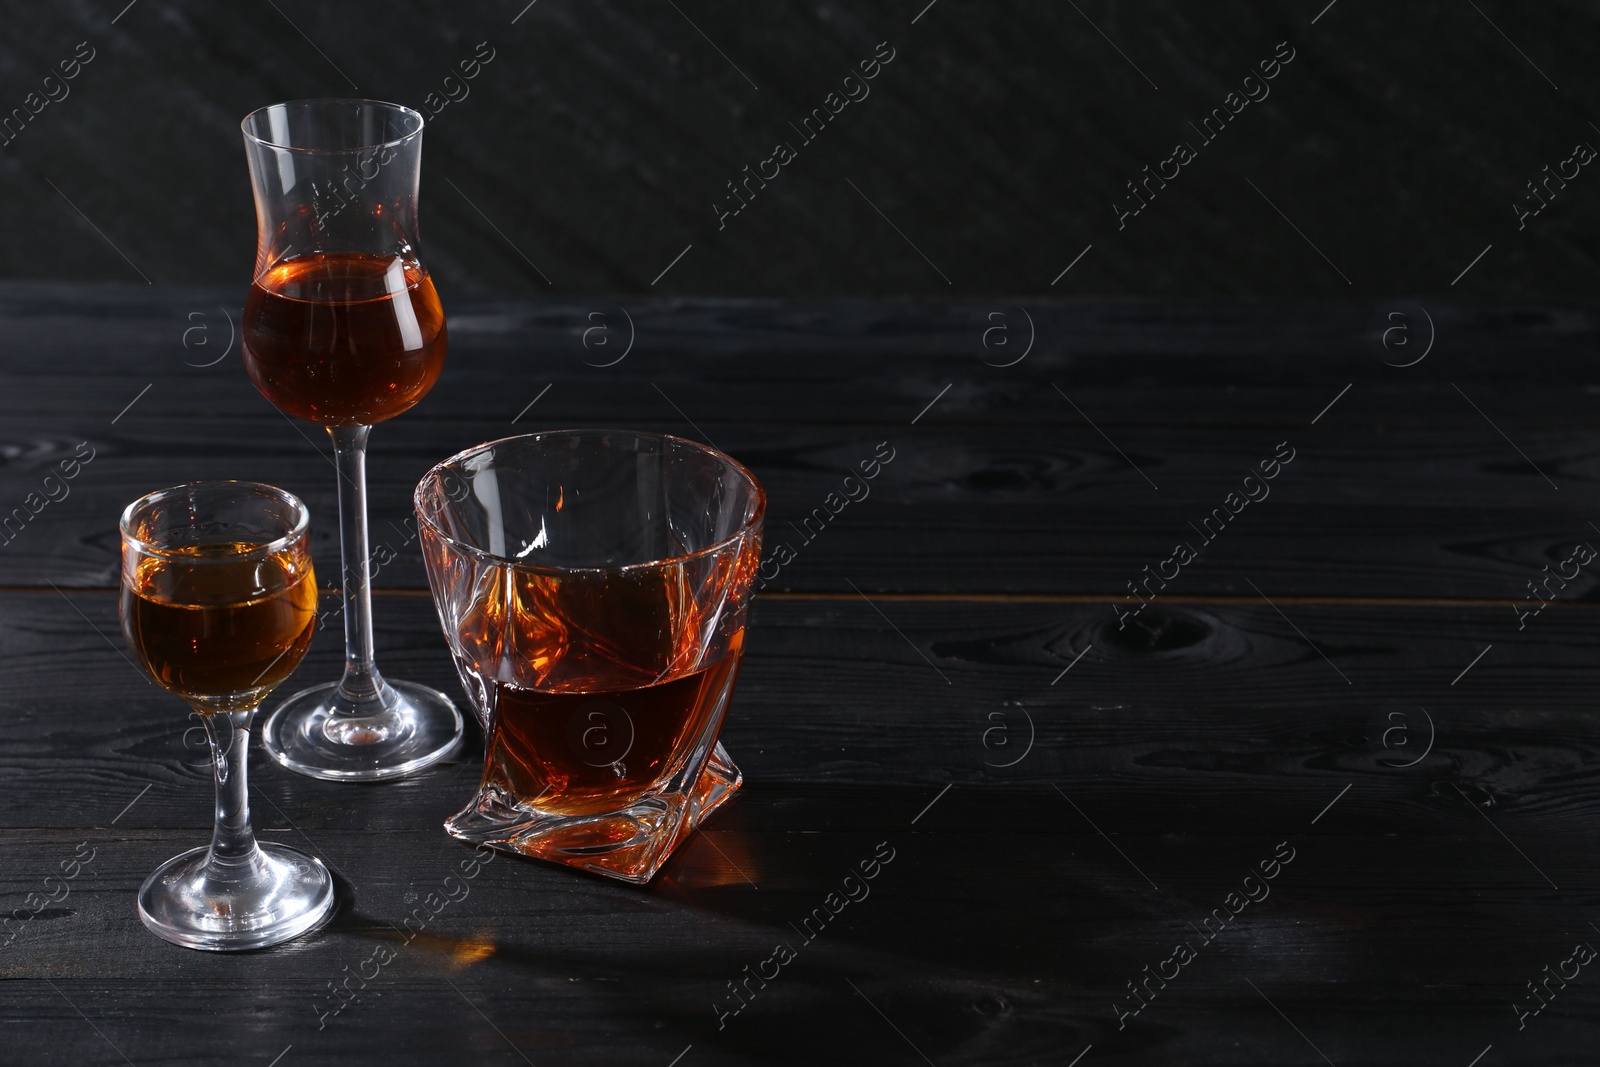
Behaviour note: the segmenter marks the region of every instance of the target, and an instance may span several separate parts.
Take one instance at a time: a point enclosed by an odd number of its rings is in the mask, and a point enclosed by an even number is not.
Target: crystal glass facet
[[[436,607],[469,700],[487,734],[485,769],[478,794],[444,825],[455,836],[638,883],[649,882],[677,844],[739,788],[741,775],[717,739],[736,680],[760,549],[765,494],[748,470],[712,448],[679,438],[627,431],[581,429],[502,439],[464,452],[429,471],[415,493],[420,535]]]
[[[198,482],[152,493],[132,503],[122,515],[121,624],[130,652],[160,686],[182,697],[203,719],[213,758],[216,799],[213,843],[170,859],[149,876],[138,894],[138,911],[145,925],[158,936],[185,947],[214,950],[256,949],[281,942],[314,928],[330,915],[336,903],[332,878],[322,862],[294,848],[255,840],[249,813],[247,775],[250,719],[261,700],[296,668],[309,646],[315,624],[317,589],[307,542],[308,514],[299,500],[279,489],[250,482]]]
[[[374,665],[364,456],[371,425],[407,411],[427,393],[440,373],[447,345],[444,311],[417,249],[417,198],[423,118],[413,109],[371,100],[331,99],[280,103],[253,112],[242,121],[258,221],[257,257],[241,328],[243,362],[260,392],[285,414],[321,423],[331,436],[338,476],[346,662],[341,680],[296,693],[272,713],[264,726],[264,745],[278,763],[311,777],[339,780],[377,780],[405,776],[451,754],[461,741],[464,719],[445,693],[413,683],[386,680]]]

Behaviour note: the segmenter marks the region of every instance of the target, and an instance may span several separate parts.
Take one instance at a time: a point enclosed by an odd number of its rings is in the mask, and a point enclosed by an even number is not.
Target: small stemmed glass
[[[122,559],[120,616],[125,639],[135,658],[160,686],[182,697],[203,718],[213,760],[216,797],[213,842],[170,859],[148,877],[137,896],[140,919],[158,936],[187,948],[243,951],[276,944],[314,928],[334,911],[334,881],[320,860],[296,849],[255,840],[249,812],[247,770],[251,719],[261,701],[297,667],[310,644],[315,625],[317,591],[307,539],[309,516],[301,501],[280,489],[252,482],[194,482],[152,493],[130,504],[121,517]]]

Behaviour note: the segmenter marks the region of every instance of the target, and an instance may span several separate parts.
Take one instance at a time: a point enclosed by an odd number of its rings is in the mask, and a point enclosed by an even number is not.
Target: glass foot
[[[648,883],[683,840],[733,796],[742,783],[742,775],[718,742],[693,787],[683,793],[650,794],[622,810],[589,816],[558,815],[540,811],[534,804],[517,802],[493,785],[486,785],[466,808],[446,821],[444,829],[457,838],[572,866],[635,884]]]
[[[138,912],[146,927],[157,936],[184,947],[216,951],[243,951],[276,945],[314,929],[333,913],[336,901],[332,876],[320,860],[296,849],[273,843],[259,844],[259,860],[247,865],[243,874],[230,878],[226,869],[208,866],[209,847],[195,848],[164,863],[146,879],[138,895]]]
[[[289,770],[321,780],[372,781],[401,777],[426,767],[452,754],[461,742],[465,725],[461,714],[446,694],[418,683],[385,681],[379,696],[368,702],[349,702],[340,697],[338,683],[325,684],[294,694],[274,710],[263,727],[263,745],[271,757]]]

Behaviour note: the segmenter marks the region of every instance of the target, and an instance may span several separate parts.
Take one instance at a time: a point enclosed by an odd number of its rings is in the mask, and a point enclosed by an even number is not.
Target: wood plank
[[[1510,834],[1589,834],[1600,801],[1589,726],[1600,612],[1587,605],[1554,605],[1520,632],[1508,609],[1297,604],[1159,605],[1122,632],[1099,604],[880,602],[883,615],[859,599],[792,600],[757,598],[748,656],[723,737],[749,782],[739,801],[719,818],[728,828],[880,832],[904,825],[951,786],[920,829],[973,832],[998,824],[1035,834],[1083,826],[1058,787],[1096,824],[1120,834],[1284,833],[1301,825],[1336,796],[1345,833],[1480,832],[1497,841],[1476,803]],[[200,735],[179,701],[145,683],[116,646],[115,597],[101,593],[0,593],[6,713],[0,720],[0,827],[104,827],[131,800],[140,800],[116,825],[127,830],[204,828],[209,790]],[[382,789],[317,782],[262,764],[256,783],[263,819],[287,818],[306,832],[433,830],[476,789],[476,748],[450,764]],[[377,604],[379,662],[389,673],[460,692],[427,598],[384,595]],[[338,634],[323,630],[290,687],[332,678],[341,660]],[[64,796],[95,797],[93,809],[47,801]]]
[[[1030,592],[1115,596],[1161,561],[1285,442],[1301,460],[1182,576],[1183,595],[1240,595],[1253,583],[1270,595],[1511,597],[1591,530],[1583,499],[1597,467],[1590,392],[1581,388],[1599,332],[1589,306],[1436,307],[1450,356],[1403,369],[1383,365],[1364,345],[1379,305],[1044,304],[1033,309],[1041,344],[1027,362],[1005,370],[983,366],[970,349],[984,305],[698,301],[642,303],[633,310],[640,351],[611,369],[583,365],[586,304],[466,303],[459,312],[446,376],[416,411],[375,433],[371,463],[374,539],[400,555],[377,579],[388,588],[422,588],[423,575],[406,527],[411,486],[431,463],[474,442],[545,425],[607,423],[705,435],[751,464],[771,494],[769,556],[783,540],[801,556],[771,587],[801,591]],[[14,284],[0,286],[6,368],[0,386],[7,438],[0,473],[0,512],[27,529],[0,547],[0,584],[108,585],[116,565],[115,515],[136,492],[196,477],[257,477],[299,491],[318,513],[318,565],[335,577],[332,468],[323,434],[278,415],[249,385],[233,353],[213,367],[194,367],[222,352],[226,295],[216,290],[146,292]],[[797,528],[883,440],[897,456],[868,499],[849,507],[812,546]],[[45,477],[89,448],[95,460],[69,485]],[[1506,350],[1540,370],[1508,392]],[[210,347],[183,348],[184,330],[216,330]]]
[[[1517,429],[1513,447],[1486,425],[1452,431],[1343,425],[1118,430],[1112,446],[1085,423],[991,428],[867,424],[798,428],[743,421],[716,425],[712,440],[751,465],[769,493],[768,560],[786,543],[798,558],[775,571],[774,589],[845,592],[850,585],[896,592],[1039,592],[1116,597],[1185,541],[1201,555],[1171,590],[1184,595],[1239,595],[1253,583],[1269,595],[1517,597],[1540,571],[1595,534],[1585,492],[1596,481],[1600,443],[1586,430]],[[235,477],[273,482],[301,495],[314,510],[316,561],[326,581],[337,581],[336,507],[330,450],[315,428],[292,425],[252,392],[239,398],[245,415],[158,416],[155,389],[117,427],[57,424],[52,416],[18,415],[7,420],[15,455],[0,471],[0,517],[12,520],[0,545],[0,585],[106,586],[117,568],[116,517],[142,491],[197,478]],[[421,589],[426,584],[410,523],[410,493],[428,466],[462,448],[519,430],[509,419],[433,419],[379,427],[369,460],[372,542],[398,557],[375,576],[380,587]],[[1245,476],[1291,451],[1295,459],[1269,485],[1245,485]],[[844,479],[885,454],[894,457],[869,485]],[[646,429],[695,431],[670,420],[617,420]],[[58,471],[92,449],[93,459],[66,482]]]
[[[1441,387],[1514,384],[1530,401],[1496,419],[1506,425],[1581,428],[1591,424],[1587,360],[1600,333],[1600,312],[1594,303],[1471,304],[1428,300],[1435,354],[1408,368],[1385,365],[1378,344],[1390,309],[1403,308],[1420,344],[1431,331],[1405,301],[1340,302],[1149,301],[891,301],[629,300],[624,304],[568,297],[536,302],[465,298],[450,304],[451,353],[438,386],[407,419],[513,417],[544,385],[555,382],[548,399],[582,422],[673,418],[673,411],[649,385],[654,381],[701,424],[759,418],[762,422],[898,424],[915,416],[947,383],[954,386],[937,409],[944,422],[1065,421],[1061,404],[1025,404],[1058,380],[1101,425],[1281,426],[1308,422],[1345,383],[1358,382],[1373,423],[1481,428],[1481,418],[1464,403],[1419,407]],[[0,283],[1,413],[107,421],[148,382],[171,382],[147,395],[139,410],[169,418],[201,412],[249,415],[252,390],[242,376],[235,339],[242,289]],[[1035,341],[1027,358],[1007,368],[996,337],[982,338],[1004,312],[1009,345]],[[625,359],[601,368],[620,354],[630,336],[636,341]]]
[[[1309,459],[1279,486],[1272,525],[1243,523],[1216,554],[1284,563],[1248,574],[1215,558],[1196,570],[1189,593],[1235,593],[1246,576],[1273,594],[1494,596],[1519,587],[1558,545],[1532,531],[1586,529],[1581,501],[1555,493],[1545,478],[1582,489],[1593,477],[1592,401],[1579,388],[1597,333],[1588,308],[1436,308],[1452,357],[1400,371],[1367,355],[1351,364],[1376,307],[1050,304],[1034,308],[1039,353],[1007,373],[982,365],[969,349],[982,305],[791,304],[702,301],[635,306],[640,352],[612,369],[582,364],[586,304],[467,303],[459,313],[446,376],[418,410],[373,437],[373,526],[385,538],[406,520],[410,487],[431,462],[474,442],[533,426],[602,422],[701,433],[750,462],[771,492],[774,534],[811,512],[882,439],[904,456],[873,504],[856,509],[784,576],[781,588],[839,591],[847,579],[890,590],[1115,592],[1170,548],[1284,438]],[[12,284],[0,287],[7,367],[0,390],[10,444],[0,475],[0,499],[15,509],[85,440],[97,457],[65,500],[44,509],[26,535],[0,553],[0,583],[105,584],[115,563],[110,524],[131,492],[194,477],[255,477],[290,486],[332,517],[326,442],[317,430],[280,417],[247,384],[234,354],[203,368],[225,342],[222,291],[138,292]],[[1547,366],[1527,388],[1507,397],[1499,354],[1509,346]],[[397,588],[423,584],[413,551],[393,543],[406,557],[380,579]],[[1306,547],[1304,560],[1264,550],[1285,536]],[[1308,425],[1348,383],[1354,387],[1326,423]],[[1069,385],[1076,410],[1050,384]],[[331,522],[318,542],[333,545]]]
[[[57,909],[24,923],[3,956],[0,1019],[14,1040],[96,1049],[66,997],[133,1061],[209,1058],[242,1035],[215,1020],[248,1018],[252,1057],[265,1061],[291,1043],[303,1063],[449,1045],[510,1058],[478,1010],[533,1062],[555,1053],[582,1063],[645,1062],[639,1048],[670,1057],[690,1043],[713,1063],[755,1057],[774,1034],[794,1035],[787,1047],[815,1057],[843,1030],[861,1044],[833,1062],[915,1061],[873,1009],[937,1063],[1063,1062],[1088,1042],[1113,1063],[1190,1054],[1224,1040],[1253,1062],[1299,1062],[1309,1054],[1270,1007],[1277,1006],[1337,1062],[1400,1062],[1408,1048],[1498,1045],[1534,1058],[1594,1037],[1595,986],[1576,981],[1521,1035],[1510,1004],[1529,999],[1524,984],[1589,940],[1587,894],[1533,888],[1493,835],[1291,835],[1294,853],[1261,898],[1206,941],[1198,927],[1279,844],[1222,828],[1212,834],[1117,838],[1140,856],[1158,846],[1173,873],[1151,890],[1091,831],[1034,836],[999,828],[964,834],[890,831],[894,859],[810,941],[794,930],[878,843],[871,834],[785,835],[714,830],[691,842],[651,892],[501,856],[452,890],[459,899],[403,927],[425,895],[441,887],[468,851],[435,835],[326,832],[318,846],[348,861],[347,907],[325,930],[278,950],[232,957],[182,952],[147,935],[129,906],[142,874],[174,847],[165,835],[133,831],[95,840],[102,848]],[[782,943],[798,957],[719,1029],[719,1005],[736,1006],[726,987]],[[37,873],[77,848],[75,836],[4,833],[15,871]],[[1122,1028],[1118,1019],[1137,1004],[1126,987],[1187,942],[1198,956]],[[337,1016],[330,990],[383,945],[395,956]],[[1582,885],[1595,882],[1592,846],[1574,855]],[[1411,1032],[1401,1033],[1399,1003],[1409,1004]],[[743,882],[725,855],[757,882]],[[816,1032],[818,1012],[835,1021]]]

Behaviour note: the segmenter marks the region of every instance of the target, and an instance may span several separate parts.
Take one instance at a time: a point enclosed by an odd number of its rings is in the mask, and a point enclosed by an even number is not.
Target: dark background
[[[360,3],[83,0],[7,6],[0,42],[0,114],[17,107],[84,40],[97,52],[61,101],[48,104],[0,154],[0,278],[247,285],[254,224],[238,122],[252,108],[296,96],[363,95],[420,106],[485,41],[495,57],[429,124],[423,168],[423,250],[445,293],[773,296],[1342,296],[1584,297],[1595,285],[1600,168],[1589,167],[1520,233],[1512,206],[1528,182],[1584,141],[1600,146],[1595,62],[1600,7],[1591,2],[1296,0],[1292,3],[934,0],[847,4],[725,0],[521,0]],[[1262,103],[1250,104],[1149,207],[1120,230],[1112,205],[1145,165],[1154,166],[1209,111],[1284,40],[1297,51]],[[800,146],[790,129],[884,40],[897,57],[813,144]],[[720,233],[712,204],[780,139],[797,143],[799,157]],[[1488,245],[1494,246],[1453,289],[1452,282]]]

